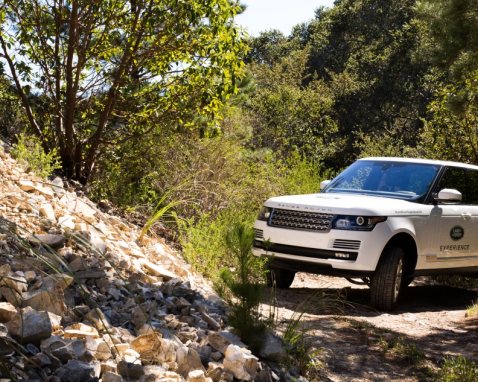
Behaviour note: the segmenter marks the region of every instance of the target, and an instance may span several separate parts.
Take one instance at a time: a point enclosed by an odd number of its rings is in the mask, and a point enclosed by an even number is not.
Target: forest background
[[[14,146],[13,154],[44,175],[58,174],[78,183],[94,200],[116,208],[180,245],[187,260],[203,273],[213,277],[221,266],[228,263],[225,235],[234,221],[252,222],[264,200],[273,195],[319,191],[319,181],[332,176],[359,157],[374,155],[423,157],[478,163],[478,4],[472,0],[337,0],[331,9],[318,8],[310,21],[295,26],[289,36],[273,30],[249,39],[234,22],[234,17],[244,9],[233,0],[105,0],[97,3],[84,0],[5,0],[0,7],[0,134]]]

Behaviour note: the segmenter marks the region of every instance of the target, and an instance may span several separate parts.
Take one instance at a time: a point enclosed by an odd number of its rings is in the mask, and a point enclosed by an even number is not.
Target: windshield
[[[356,193],[381,196],[404,199],[418,202],[422,201],[425,197],[436,176],[440,166],[428,164],[384,161],[365,160],[356,162],[346,169],[329,184],[324,191],[327,193],[339,192]]]

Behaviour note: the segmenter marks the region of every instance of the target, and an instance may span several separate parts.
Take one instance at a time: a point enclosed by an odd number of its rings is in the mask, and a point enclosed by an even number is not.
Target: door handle
[[[461,214],[464,220],[470,220],[472,218],[472,214],[470,213],[463,213]]]

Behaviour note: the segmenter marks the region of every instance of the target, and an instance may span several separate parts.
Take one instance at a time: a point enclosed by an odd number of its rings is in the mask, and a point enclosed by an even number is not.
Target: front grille
[[[282,209],[274,209],[269,220],[269,225],[276,227],[290,228],[294,229],[316,231],[327,231],[330,227],[333,216],[332,214],[328,214]]]
[[[263,230],[254,228],[253,231],[254,229],[254,234],[255,238],[259,239],[263,239],[264,238],[263,234]]]
[[[335,240],[333,244],[333,248],[340,249],[355,250],[359,250],[361,242],[358,240],[349,240],[339,239],[335,239]]]

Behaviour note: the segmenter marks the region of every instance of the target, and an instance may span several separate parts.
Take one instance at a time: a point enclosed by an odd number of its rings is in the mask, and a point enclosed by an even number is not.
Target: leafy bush
[[[13,145],[11,152],[12,156],[25,166],[27,171],[31,171],[44,178],[48,177],[56,170],[61,168],[59,157],[56,149],[54,149],[48,153],[45,152],[39,139],[33,136],[27,136],[24,134],[19,134],[17,138],[17,143]]]

